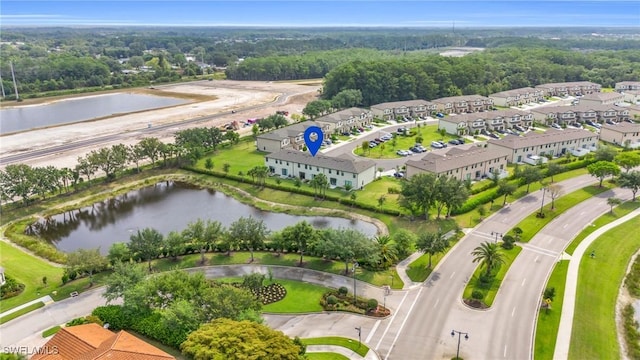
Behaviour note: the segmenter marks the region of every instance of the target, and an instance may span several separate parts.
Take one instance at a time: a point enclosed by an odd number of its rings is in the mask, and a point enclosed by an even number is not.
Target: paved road
[[[495,240],[491,232],[505,233],[525,217],[540,207],[542,191],[537,191],[504,208],[482,223],[460,241],[446,256],[421,288],[413,311],[408,315],[406,323],[395,336],[386,336],[377,348],[385,359],[431,359],[450,358],[456,355],[457,338],[449,336],[452,329],[470,332],[470,340],[461,342],[460,357],[473,358],[475,354],[482,354],[483,358],[503,357],[504,350],[503,340],[498,338],[495,333],[498,329],[494,326],[493,313],[504,312],[500,304],[495,304],[491,310],[485,311],[470,310],[461,301],[462,292],[469,278],[473,273],[477,264],[472,263],[471,251],[482,242]],[[563,187],[564,193],[569,193],[594,182],[594,178],[588,175],[583,175],[560,183]],[[529,325],[515,325],[512,321],[501,332],[514,330],[522,326],[529,327]],[[518,332],[518,341],[528,343],[532,337]],[[515,353],[507,353],[512,359],[529,358],[527,355],[519,356]],[[534,301],[538,300],[538,290],[535,289]],[[507,317],[511,315],[512,308],[507,308]],[[496,348],[502,348],[502,352],[496,354]],[[525,347],[524,351],[529,351],[531,346]],[[509,279],[504,286],[510,286]],[[535,306],[531,313],[535,316]],[[506,290],[498,295],[503,296]],[[548,273],[545,269],[544,276]],[[521,254],[527,254],[526,250]]]

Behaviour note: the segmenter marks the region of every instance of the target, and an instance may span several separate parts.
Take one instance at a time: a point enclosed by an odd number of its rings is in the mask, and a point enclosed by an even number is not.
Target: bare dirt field
[[[99,143],[76,149],[64,150],[20,162],[35,166],[53,165],[57,167],[74,167],[77,159],[92,150],[117,143],[134,144],[144,137],[154,136],[166,142],[171,142],[175,131],[190,127],[219,126],[234,121],[243,122],[250,118],[259,118],[273,114],[278,110],[288,111],[290,115],[296,113],[300,114],[307,102],[316,99],[319,93],[320,86],[317,81],[303,84],[292,82],[269,82],[218,80],[210,81],[204,80],[192,82],[166,85],[148,89],[135,89],[119,91],[123,93],[141,92],[162,96],[177,96],[188,99],[189,103],[166,108],[126,114],[85,122],[23,132],[0,137],[0,159],[10,155],[23,154],[52,147],[72,144],[79,141],[87,141],[100,136],[119,134],[127,134],[110,143]],[[227,114],[211,120],[205,120],[185,125],[179,122],[223,113]],[[250,127],[240,128],[241,136],[251,132]],[[155,131],[159,126],[176,123],[175,127],[167,127]],[[65,99],[55,99],[52,101],[61,101]]]

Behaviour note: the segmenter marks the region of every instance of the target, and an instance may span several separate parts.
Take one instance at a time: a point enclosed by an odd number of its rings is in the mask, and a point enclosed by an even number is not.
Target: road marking
[[[385,360],[387,360],[391,351],[394,347],[397,340],[400,334],[414,307],[418,300],[421,293],[424,288],[422,287],[421,287],[414,301],[410,307],[406,317],[405,318],[400,327],[384,359]]]
[[[524,278],[521,284],[521,286],[524,286],[526,282],[526,278]]]
[[[396,310],[396,311],[390,320],[386,328],[377,344],[374,350],[378,350],[379,347],[386,334],[398,313],[398,311]],[[405,294],[402,300],[396,309],[397,309],[401,309],[404,302],[409,292],[405,292]]]
[[[537,257],[534,259],[534,262],[538,262],[539,256],[535,256]]]
[[[558,252],[557,252],[536,246],[527,244],[523,244],[522,246],[523,250],[526,250],[534,252],[540,254],[548,256],[555,257],[554,258],[558,256]],[[537,260],[539,258],[536,258],[536,262]]]
[[[580,214],[580,216],[584,215],[585,213],[585,211],[582,211]]]
[[[570,224],[567,223],[563,225],[563,229],[567,229],[565,228]]]
[[[512,316],[513,317],[515,313],[516,307],[514,307],[512,311],[511,317]]]
[[[507,358],[505,357],[507,357],[506,353],[507,355],[507,346],[506,344],[504,348],[503,357]]]
[[[455,274],[455,271],[451,274],[450,279],[452,279]]]
[[[377,320],[375,324],[365,341],[365,343],[369,343],[371,339],[375,333],[378,327],[381,322],[381,320]]]
[[[434,309],[438,304],[440,299],[438,298],[433,307]]]

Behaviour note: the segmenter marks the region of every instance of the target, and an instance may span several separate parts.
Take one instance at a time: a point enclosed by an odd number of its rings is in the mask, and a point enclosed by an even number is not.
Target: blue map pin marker
[[[310,152],[312,156],[315,156],[321,146],[323,142],[323,132],[319,127],[315,126],[311,126],[305,129],[304,136],[305,143]]]

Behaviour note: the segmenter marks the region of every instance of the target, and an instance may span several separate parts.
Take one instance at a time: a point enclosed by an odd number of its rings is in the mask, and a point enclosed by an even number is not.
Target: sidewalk
[[[423,283],[417,282],[413,282],[409,277],[406,272],[407,268],[411,263],[424,254],[424,253],[418,251],[412,254],[408,257],[400,262],[396,266],[396,270],[398,275],[404,283],[403,290],[411,289],[418,286]]]
[[[48,295],[42,297],[23,304],[11,309],[4,312],[0,313],[0,317],[3,317],[10,314],[39,302],[43,302],[46,305],[55,301]]]
[[[587,249],[596,239],[607,231],[637,216],[640,216],[640,209],[637,209],[627,215],[601,227],[585,238],[578,246],[571,257],[568,269],[560,323],[554,353],[554,359],[568,359],[575,306],[575,299],[577,288],[578,273],[580,262]]]
[[[372,360],[380,360],[379,356],[372,350],[368,351],[365,357],[363,357],[351,350],[341,346],[333,345],[307,345],[307,353],[328,352],[337,353],[345,356],[350,359],[357,360],[361,359]]]

